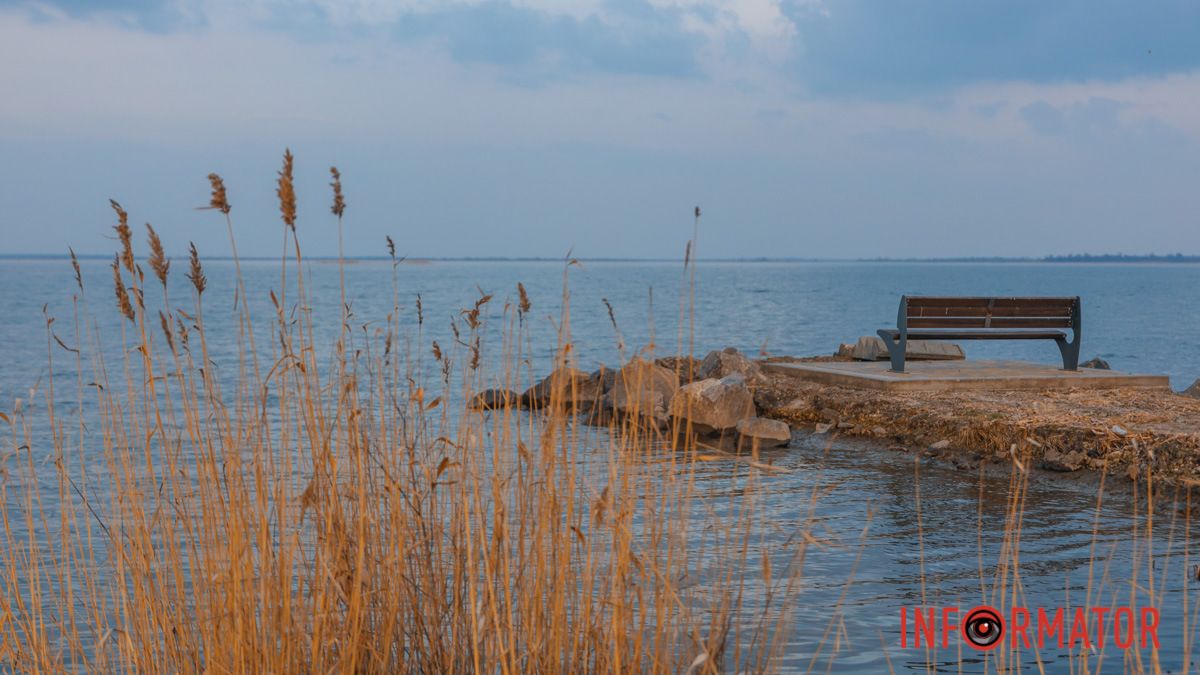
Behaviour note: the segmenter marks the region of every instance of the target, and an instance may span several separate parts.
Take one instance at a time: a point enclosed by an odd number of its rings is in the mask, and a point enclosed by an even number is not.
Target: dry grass
[[[455,323],[455,343],[427,349],[423,315],[402,314],[394,276],[392,311],[375,330],[353,328],[344,300],[341,332],[329,361],[319,363],[309,302],[297,229],[292,156],[287,152],[278,185],[285,246],[279,289],[248,289],[237,272],[238,361],[224,380],[208,352],[206,274],[194,245],[188,265],[192,296],[180,306],[165,293],[170,268],[152,228],[148,263],[164,290],[161,307],[147,307],[125,211],[114,202],[121,245],[112,269],[126,350],[117,355],[100,349],[90,302],[81,278],[69,330],[47,321],[49,371],[68,366],[76,375],[45,382],[45,420],[6,415],[19,460],[0,486],[0,666],[24,671],[393,672],[713,672],[732,667],[769,670],[788,626],[781,618],[796,589],[795,571],[777,572],[762,606],[743,606],[739,571],[747,562],[754,511],[753,488],[722,517],[697,495],[694,448],[647,420],[626,417],[594,431],[570,416],[579,396],[570,380],[552,392],[550,406],[536,415],[510,410],[480,414],[464,408],[469,393],[491,385],[519,388],[530,381],[527,293],[518,286],[516,303],[487,313],[490,297],[479,298]],[[564,306],[556,367],[573,365],[569,308]],[[213,173],[211,208],[224,215],[236,254],[225,184]],[[275,315],[255,321],[246,297],[270,294]],[[489,319],[504,323],[502,344],[484,348],[481,329]],[[335,169],[333,211],[340,222],[346,206]],[[260,350],[253,337],[265,319],[272,342]],[[49,422],[50,444],[35,443],[37,424]],[[60,414],[55,402],[75,399],[75,409]],[[686,581],[703,562],[704,584]]]

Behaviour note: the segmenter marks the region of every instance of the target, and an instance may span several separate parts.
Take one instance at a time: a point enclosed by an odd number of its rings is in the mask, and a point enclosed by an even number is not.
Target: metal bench
[[[1020,340],[1043,339],[1054,340],[1061,352],[1064,370],[1077,371],[1081,330],[1081,305],[1079,297],[937,297],[903,296],[900,301],[896,329],[879,329],[878,333],[888,348],[893,372],[903,373],[908,340]],[[1070,343],[1067,328],[1073,333]]]

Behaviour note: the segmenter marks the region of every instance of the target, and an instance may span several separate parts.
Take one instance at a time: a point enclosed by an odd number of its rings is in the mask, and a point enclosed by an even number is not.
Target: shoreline
[[[976,469],[980,464],[1009,463],[1014,459],[1050,474],[1107,475],[1134,481],[1151,476],[1158,482],[1189,487],[1200,486],[1200,400],[1168,389],[1084,389],[1018,391],[1004,390],[888,392],[806,382],[784,375],[767,373],[768,381],[755,392],[762,416],[787,422],[792,428],[814,433],[873,439],[897,451],[943,459],[962,469]]]

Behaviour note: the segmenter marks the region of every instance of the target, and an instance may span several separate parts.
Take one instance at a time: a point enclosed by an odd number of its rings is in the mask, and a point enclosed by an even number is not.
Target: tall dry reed
[[[697,496],[694,444],[649,418],[616,418],[600,429],[583,426],[574,413],[586,405],[574,379],[558,379],[546,407],[534,414],[507,408],[484,413],[466,407],[471,394],[491,385],[521,390],[535,379],[527,315],[536,309],[521,284],[514,304],[483,295],[453,320],[452,344],[427,343],[419,295],[415,316],[401,311],[401,290],[393,273],[391,310],[378,331],[353,327],[343,278],[341,313],[342,328],[328,361],[320,360],[297,225],[292,156],[288,151],[277,181],[285,244],[278,289],[249,288],[242,279],[226,187],[213,173],[210,207],[224,216],[235,261],[237,336],[212,336],[204,321],[211,293],[201,256],[192,244],[186,271],[191,297],[178,304],[166,292],[171,267],[157,233],[148,226],[148,266],[163,289],[161,305],[149,308],[125,210],[114,201],[120,247],[111,269],[125,350],[105,350],[89,295],[72,253],[78,287],[68,332],[47,317],[47,360],[51,374],[62,366],[76,375],[48,378],[43,419],[17,411],[5,416],[19,460],[0,485],[0,667],[29,671],[272,672],[714,672],[731,668],[770,669],[786,628],[786,604],[795,591],[795,570],[766,571],[772,600],[748,607],[743,600],[739,572],[747,562],[755,504],[751,488],[725,516]],[[565,272],[557,356],[537,369],[575,367]],[[238,341],[237,364],[215,363],[208,344],[215,339]],[[270,296],[275,312],[270,318],[251,317],[249,296]],[[340,235],[346,204],[335,168],[333,210]],[[500,344],[483,341],[488,323],[502,324]],[[270,345],[255,343],[268,327]]]

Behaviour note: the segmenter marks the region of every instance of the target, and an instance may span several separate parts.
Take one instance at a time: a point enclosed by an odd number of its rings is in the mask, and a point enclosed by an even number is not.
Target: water
[[[973,653],[936,653],[899,648],[899,607],[980,604],[999,557],[1010,488],[1008,474],[956,470],[863,442],[840,441],[828,447],[825,438],[803,436],[768,459],[787,472],[762,475],[759,508],[767,555],[808,518],[813,488],[829,488],[813,508],[818,532],[826,543],[807,557],[784,665],[789,669],[873,673],[894,669],[924,670],[931,660],[948,672],[979,672],[986,667]],[[694,353],[733,345],[751,354],[802,355],[831,353],[838,345],[892,324],[900,294],[1083,296],[1083,359],[1099,356],[1123,371],[1169,374],[1173,387],[1184,388],[1200,375],[1200,314],[1192,310],[1200,265],[709,263],[698,266]],[[653,342],[661,355],[681,348],[681,301],[688,283],[681,264],[604,262],[564,263],[436,262],[395,268],[404,325],[415,335],[417,294],[421,297],[425,326],[413,353],[428,354],[430,341],[453,345],[450,327],[483,291],[496,297],[485,309],[491,337],[499,332],[503,303],[516,301],[516,283],[524,283],[532,302],[534,366],[544,371],[556,345],[554,328],[561,319],[564,275],[568,281],[573,337],[582,367],[614,363]],[[1146,540],[1129,534],[1146,523],[1131,494],[1121,491],[1108,495],[1098,509],[1094,482],[1059,478],[1033,481],[1027,497],[1021,536],[1021,579],[1024,607],[1073,607],[1083,602],[1093,570],[1092,604],[1128,604],[1134,578],[1146,585]],[[12,411],[15,398],[35,414],[49,354],[54,356],[56,375],[70,376],[74,358],[47,337],[43,306],[56,336],[74,345],[71,296],[78,293],[67,261],[0,261],[0,345],[0,411]],[[1170,509],[1154,523],[1155,582],[1162,585],[1161,656],[1167,671],[1183,672],[1184,620],[1185,540],[1200,537],[1180,520],[1171,531]],[[386,262],[360,262],[345,269],[355,328],[379,327],[391,306],[393,266]],[[218,364],[236,362],[231,262],[208,262],[209,291],[204,296],[211,355]],[[83,272],[91,319],[107,337],[106,358],[117,364],[121,323],[112,305],[111,272],[103,261],[84,261]],[[979,342],[965,345],[971,358],[1013,358],[1056,364],[1059,354],[1051,342]],[[340,298],[337,265],[312,262],[308,278],[317,317],[337,317]],[[255,315],[265,317],[271,312],[267,289],[279,286],[278,263],[243,263]],[[731,481],[737,469],[713,462],[702,467],[702,484],[718,487]],[[1065,651],[1051,647],[1040,654],[1048,672],[1066,671]],[[170,297],[190,306],[190,287],[175,273]],[[1124,670],[1121,652],[1105,650],[1105,669]],[[837,619],[840,648],[824,636],[831,619]],[[1022,670],[1036,670],[1033,652],[1022,652]],[[317,324],[322,336],[337,333],[337,324]],[[752,564],[746,576],[761,574]],[[484,350],[500,349],[495,339]]]

